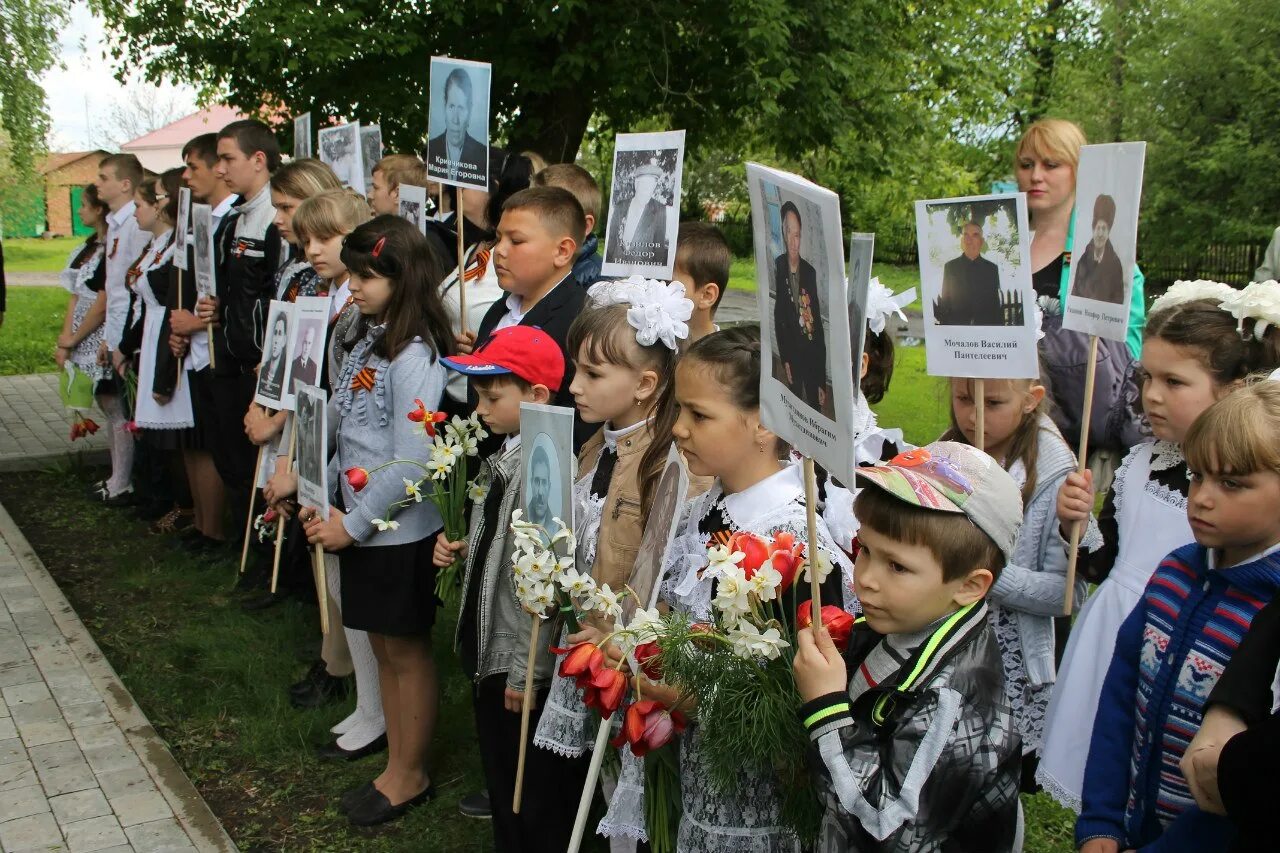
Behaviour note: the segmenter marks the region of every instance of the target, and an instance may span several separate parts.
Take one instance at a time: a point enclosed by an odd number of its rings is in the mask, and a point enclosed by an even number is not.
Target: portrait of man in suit
[[[775,259],[773,284],[775,289],[774,324],[777,346],[777,356],[783,375],[776,375],[796,396],[818,412],[823,412],[828,392],[826,378],[827,353],[816,269],[801,256],[803,225],[799,210],[794,202],[788,201],[781,206],[781,220],[785,251]]]
[[[465,68],[454,67],[447,76],[444,89],[445,130],[428,141],[427,151],[428,155],[427,163],[431,174],[458,181],[460,172],[465,173],[463,178],[487,180],[487,146],[471,136],[469,129],[474,101],[474,90],[471,76]]]
[[[292,363],[291,374],[291,383],[295,394],[298,384],[316,386],[319,374],[319,364],[317,355],[314,351],[317,332],[315,324],[307,323],[297,343],[298,354]]]
[[[636,261],[646,263],[660,263],[665,260],[668,249],[668,206],[658,192],[664,173],[655,156],[646,159],[631,172],[630,179],[632,194],[624,206],[620,205],[611,224],[612,241],[617,250],[609,255],[624,261]]]
[[[256,394],[277,402],[281,400],[286,363],[286,347],[288,339],[288,318],[284,313],[276,314],[271,326],[271,334],[264,348],[267,358],[265,363],[261,366]]]
[[[936,325],[1006,326],[1000,296],[1001,291],[999,269],[996,264],[982,256],[985,240],[982,224],[971,219],[963,225],[961,235],[962,254],[944,264],[941,294],[935,304],[934,321]]]

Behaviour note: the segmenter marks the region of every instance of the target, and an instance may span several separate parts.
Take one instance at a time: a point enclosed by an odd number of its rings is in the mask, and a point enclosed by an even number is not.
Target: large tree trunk
[[[1040,16],[1040,22],[1047,24],[1052,28],[1050,32],[1038,37],[1030,51],[1033,62],[1033,74],[1030,103],[1027,118],[1029,123],[1044,117],[1050,103],[1055,65],[1058,51],[1061,41],[1063,11],[1067,0],[1049,0]]]
[[[1113,142],[1123,141],[1124,118],[1124,88],[1125,84],[1127,47],[1129,29],[1127,17],[1128,13],[1128,0],[1114,0],[1115,27],[1111,71],[1112,96],[1111,100],[1110,135]]]
[[[510,130],[508,138],[508,150],[516,152],[531,150],[541,155],[550,163],[574,162],[593,111],[591,96],[578,89],[542,93],[532,93],[526,97]]]

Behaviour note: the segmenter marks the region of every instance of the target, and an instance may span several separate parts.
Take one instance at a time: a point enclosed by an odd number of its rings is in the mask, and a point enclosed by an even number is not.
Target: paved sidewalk
[[[4,508],[0,505],[0,852],[24,851],[235,851],[234,845],[159,738]]]
[[[94,435],[72,442],[69,436],[72,417],[59,401],[57,383],[61,374],[50,373],[0,377],[0,471],[33,470],[71,455],[82,454],[86,460],[104,460],[106,449],[105,416],[95,409],[91,416],[103,429]]]

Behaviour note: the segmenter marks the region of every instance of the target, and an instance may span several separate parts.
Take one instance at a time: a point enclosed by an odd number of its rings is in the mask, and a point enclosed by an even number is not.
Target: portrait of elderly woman
[[[1071,293],[1076,296],[1113,304],[1121,304],[1124,300],[1123,267],[1110,239],[1116,216],[1116,202],[1110,195],[1097,195],[1093,208],[1091,240],[1079,257],[1073,260],[1077,267]]]

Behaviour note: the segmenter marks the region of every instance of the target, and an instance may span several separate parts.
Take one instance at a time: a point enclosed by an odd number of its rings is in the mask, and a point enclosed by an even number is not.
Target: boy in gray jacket
[[[473,705],[478,744],[493,823],[496,849],[504,851],[562,851],[567,848],[586,771],[586,763],[527,746],[521,814],[512,811],[523,702],[532,701],[530,733],[534,732],[550,682],[555,658],[544,645],[535,655],[533,696],[523,694],[532,621],[516,597],[512,558],[514,543],[509,524],[520,494],[520,403],[548,403],[564,381],[565,356],[552,336],[535,327],[515,325],[497,331],[472,354],[441,359],[446,366],[470,377],[478,398],[476,412],[493,435],[507,436],[499,448],[483,460],[475,482],[488,491],[473,506],[467,542],[451,542],[440,533],[434,550],[434,563],[443,568],[459,557],[465,558],[462,601],[455,643],[464,668],[473,680]],[[459,805],[465,815],[486,817],[483,799],[472,794]],[[558,636],[558,629],[550,625],[541,632],[548,637]]]

